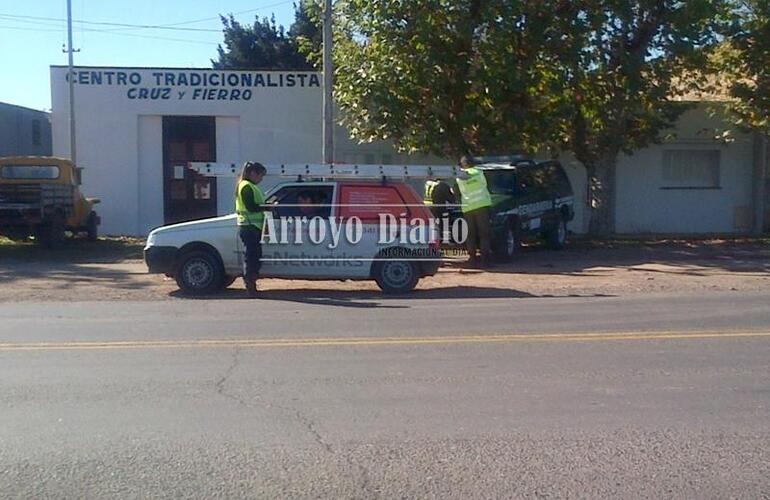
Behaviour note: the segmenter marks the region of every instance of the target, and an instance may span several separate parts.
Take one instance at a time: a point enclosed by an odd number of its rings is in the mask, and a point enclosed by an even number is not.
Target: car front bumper
[[[178,250],[176,247],[160,246],[151,246],[144,249],[144,259],[150,273],[173,274],[175,262]]]

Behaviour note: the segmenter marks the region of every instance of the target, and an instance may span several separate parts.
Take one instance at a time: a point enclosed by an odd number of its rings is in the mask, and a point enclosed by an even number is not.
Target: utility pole
[[[334,70],[332,57],[333,43],[332,20],[332,0],[325,0],[325,4],[323,20],[323,135],[323,162],[329,164],[334,162],[334,114],[333,91],[333,78]]]
[[[72,162],[76,164],[76,147],[75,124],[74,88],[73,53],[77,51],[73,49],[72,25],[71,0],[67,0],[67,18],[68,40],[68,46],[66,51],[68,54],[68,73],[69,95],[69,121],[70,143],[70,158]]]

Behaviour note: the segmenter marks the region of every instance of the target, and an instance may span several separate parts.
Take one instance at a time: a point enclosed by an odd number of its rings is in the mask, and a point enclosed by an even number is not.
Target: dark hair
[[[252,173],[257,174],[266,174],[267,170],[264,165],[258,162],[252,162],[248,161],[244,163],[240,179],[241,181],[250,177]]]
[[[313,202],[315,201],[315,197],[311,191],[307,190],[302,190],[304,191],[299,192],[297,196],[298,199],[301,198],[307,199]]]

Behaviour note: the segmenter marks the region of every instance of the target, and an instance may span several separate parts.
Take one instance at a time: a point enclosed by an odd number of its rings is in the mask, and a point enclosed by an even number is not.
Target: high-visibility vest
[[[255,204],[260,205],[264,205],[265,201],[264,196],[262,192],[257,185],[248,180],[243,180],[238,184],[236,200],[237,226],[254,226],[261,230],[264,224],[264,211],[256,212],[250,212],[247,208],[242,196],[242,191],[245,186],[250,186],[252,191]]]
[[[475,167],[465,169],[465,173],[469,176],[466,178],[457,178],[457,183],[461,194],[462,212],[468,212],[482,208],[491,206],[492,202],[490,194],[487,187],[487,182],[483,172]]]
[[[433,180],[429,180],[425,182],[424,191],[424,203],[427,205],[433,205],[433,193],[435,188],[439,183],[441,181]]]

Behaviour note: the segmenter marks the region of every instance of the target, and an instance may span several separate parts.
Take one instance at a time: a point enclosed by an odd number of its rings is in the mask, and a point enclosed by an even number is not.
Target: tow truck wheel
[[[409,261],[391,260],[386,260],[376,263],[374,271],[374,279],[383,292],[387,294],[400,294],[407,293],[413,290],[419,280],[418,271],[414,263]]]
[[[178,286],[184,293],[192,295],[201,295],[213,293],[221,289],[224,282],[224,274],[218,261],[214,256],[207,252],[198,250],[194,250],[185,253],[179,258],[177,268],[174,276]]]
[[[36,241],[41,245],[47,248],[60,248],[65,243],[66,230],[64,217],[60,215],[55,215],[38,227],[36,233]]]
[[[550,248],[556,250],[560,250],[564,248],[566,244],[567,233],[566,222],[563,218],[560,218],[558,222],[556,227],[549,232],[548,237],[548,244]]]
[[[96,213],[92,211],[89,215],[86,228],[87,236],[88,241],[96,241],[98,238],[98,217]]]
[[[518,252],[520,244],[519,234],[516,228],[516,222],[512,221],[507,227],[502,235],[500,240],[497,242],[495,252],[499,260],[504,262],[512,260],[516,253]]]

